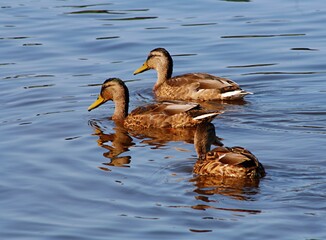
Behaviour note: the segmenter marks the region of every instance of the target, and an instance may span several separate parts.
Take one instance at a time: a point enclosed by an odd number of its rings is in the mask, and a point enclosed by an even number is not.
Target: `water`
[[[0,60],[1,108],[0,129],[1,133],[0,234],[3,239],[199,239],[326,239],[325,122],[326,118],[325,97],[325,36],[325,4],[323,0],[231,1],[206,0],[202,1],[113,1],[5,1],[0,2]],[[132,72],[142,64],[150,50],[157,47],[166,47],[173,56],[175,63],[174,74],[201,71],[230,78],[255,95],[247,96],[245,104],[223,104],[225,113],[213,121],[218,134],[227,146],[241,145],[247,148],[257,156],[266,168],[267,176],[258,183],[220,182],[215,179],[196,178],[192,173],[192,167],[196,159],[191,133],[172,132],[167,136],[152,131],[153,136],[131,133],[115,127],[108,117],[112,115],[112,102],[89,113],[86,108],[96,99],[101,83],[108,77],[119,77],[126,80],[131,93],[131,108],[154,101],[151,89],[155,82],[156,72],[150,71],[133,77]],[[208,103],[206,107],[221,107],[219,103]]]

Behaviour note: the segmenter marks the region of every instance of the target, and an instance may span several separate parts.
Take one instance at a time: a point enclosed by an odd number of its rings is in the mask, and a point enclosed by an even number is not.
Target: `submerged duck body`
[[[244,178],[257,179],[265,176],[265,171],[263,166],[253,154],[248,150],[242,147],[229,147],[219,146],[212,150],[210,150],[210,146],[215,142],[215,128],[213,124],[209,123],[202,123],[197,126],[194,139],[195,147],[198,155],[198,159],[195,164],[193,171],[195,174],[202,175],[222,177]]]
[[[231,80],[226,78],[219,77],[205,73],[189,73],[173,77],[172,78],[173,62],[172,58],[167,50],[163,48],[156,48],[150,52],[147,59],[143,65],[134,72],[135,75],[150,69],[155,69],[157,72],[157,81],[153,89],[154,92],[157,98],[163,100],[197,100],[201,101],[216,100],[237,100],[242,99],[246,94],[252,94],[241,89],[240,86]]]
[[[187,104],[163,103],[157,103],[139,107],[135,109],[128,115],[129,99],[129,92],[127,87],[123,81],[117,78],[109,78],[102,85],[102,87],[97,99],[94,103],[89,106],[88,111],[90,111],[110,100],[114,101],[115,105],[115,110],[112,119],[117,122],[122,123],[126,128],[131,129],[162,128],[183,128],[194,127],[204,121],[211,121],[213,118],[221,113],[216,111],[208,112],[199,108],[199,104]]]

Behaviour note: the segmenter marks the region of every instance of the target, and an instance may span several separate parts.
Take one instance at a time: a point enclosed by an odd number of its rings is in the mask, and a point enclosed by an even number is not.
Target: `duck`
[[[129,102],[129,91],[125,83],[120,78],[109,78],[102,84],[100,92],[96,100],[88,107],[88,112],[111,100],[115,103],[115,109],[111,118],[118,124],[132,130],[152,128],[190,128],[195,126],[204,121],[211,121],[222,112],[218,111],[209,111],[202,109],[199,104],[190,103],[158,102],[136,108],[128,114]]]
[[[253,93],[241,89],[239,85],[233,81],[229,79],[216,76],[205,73],[188,73],[181,75],[172,77],[173,67],[173,60],[169,52],[163,48],[156,48],[151,51],[142,66],[135,70],[133,74],[135,75],[154,68],[157,72],[157,81],[153,88],[153,91],[156,98],[163,100],[188,100],[203,101],[226,100],[224,101],[233,100],[242,100],[244,96]]]
[[[260,179],[266,175],[264,167],[254,155],[248,150],[240,146],[230,147],[226,147],[222,144],[218,144],[218,146],[212,150],[210,150],[211,145],[216,143],[215,126],[211,123],[203,122],[197,125],[194,136],[194,144],[198,158],[194,166],[193,171],[195,174],[203,176],[226,177],[245,179]]]

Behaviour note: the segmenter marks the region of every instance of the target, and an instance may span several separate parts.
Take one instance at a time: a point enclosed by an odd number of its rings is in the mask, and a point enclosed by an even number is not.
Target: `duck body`
[[[240,147],[218,147],[206,153],[205,157],[196,161],[193,172],[199,175],[204,175],[225,177],[244,178],[260,178],[265,176],[265,171],[262,165],[258,160],[251,152],[244,148]]]
[[[239,88],[239,86],[230,80],[225,78],[218,77],[205,73],[189,73],[183,75],[177,76],[170,79],[157,86],[154,87],[154,92],[156,97],[161,100],[198,100],[202,101],[223,100],[237,100],[250,93],[248,93]]]
[[[163,128],[183,128],[194,127],[204,121],[210,121],[221,112],[213,111],[209,112],[201,109],[198,104],[179,104],[166,102],[164,103],[155,103],[144,106],[141,106],[135,109],[128,115],[129,97],[129,91],[125,84],[122,80],[115,78],[109,78],[102,85],[101,91],[97,99],[88,109],[90,111],[110,100],[114,101],[115,105],[115,110],[112,119],[127,128],[130,129]]]
[[[158,48],[151,51],[147,59],[143,65],[133,73],[136,74],[146,71],[150,69],[155,69],[157,72],[157,81],[153,89],[155,96],[161,100],[198,100],[202,101],[217,100],[237,100],[241,99],[246,95],[252,93],[242,90],[238,84],[229,79],[216,76],[205,73],[189,73],[173,77],[172,78],[173,64],[173,60],[169,53],[163,48]]]
[[[206,111],[199,109],[199,105],[191,104],[184,104],[162,103],[157,104],[152,104],[144,106],[139,107],[135,109],[128,115],[124,121],[124,125],[128,128],[133,129],[139,128],[140,125],[142,129],[143,128],[189,128],[194,127],[202,121],[201,116],[205,116],[206,113],[208,118],[214,119],[213,118],[220,113],[213,112],[207,113]]]
[[[210,146],[216,137],[214,125],[210,123],[203,124],[199,124],[196,129],[194,143],[195,141],[195,147],[198,155],[198,159],[194,166],[193,173],[200,175],[223,177],[225,177],[257,179],[265,176],[265,171],[263,166],[253,154],[248,150],[242,147],[237,146],[235,147],[229,147],[219,146],[210,151]]]

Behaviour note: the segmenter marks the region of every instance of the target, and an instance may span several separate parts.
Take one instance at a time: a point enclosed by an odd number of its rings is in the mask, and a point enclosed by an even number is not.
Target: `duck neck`
[[[212,135],[211,137],[207,130],[207,123],[202,123],[197,126],[194,137],[194,144],[197,155],[199,160],[203,160],[205,157],[206,153],[210,151],[211,145],[211,141]],[[214,138],[215,136],[215,131],[213,136]]]
[[[161,85],[165,82],[172,77],[173,65],[172,57],[168,62],[167,60],[160,64],[159,65],[156,70],[157,70],[157,81],[155,85],[155,88],[159,87]]]
[[[112,119],[116,121],[122,121],[126,118],[128,114],[129,98],[129,94],[127,89],[124,89],[123,93],[118,95],[114,100],[115,105],[115,109]]]
[[[206,153],[210,151],[210,144],[205,141],[203,141],[202,139],[198,141],[195,141],[195,148],[197,153],[198,159],[199,160],[204,160],[205,158]]]

